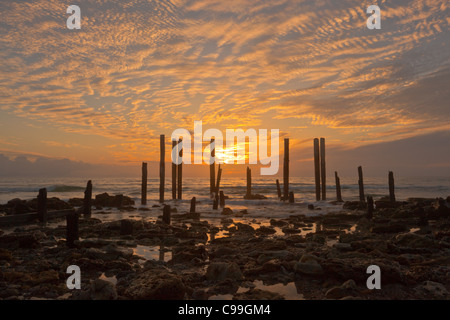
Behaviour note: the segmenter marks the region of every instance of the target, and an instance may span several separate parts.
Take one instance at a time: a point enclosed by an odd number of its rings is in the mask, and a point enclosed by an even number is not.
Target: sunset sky
[[[330,171],[346,166],[373,163],[373,174],[381,174],[395,165],[409,174],[426,167],[430,174],[450,174],[450,31],[450,4],[448,0],[402,1],[321,0],[315,1],[293,0],[187,0],[155,1],[83,0],[66,2],[53,0],[9,1],[0,0],[0,154],[12,160],[21,155],[31,158],[62,158],[96,164],[135,166],[143,161],[157,161],[159,157],[159,134],[166,134],[168,151],[172,131],[180,127],[193,131],[194,121],[203,120],[203,129],[280,129],[280,139],[290,137],[293,173],[312,175],[312,140],[316,137],[326,137]],[[66,28],[67,6],[75,4],[81,8],[81,30],[70,30]],[[370,30],[366,27],[367,7],[374,4],[381,7],[381,30]]]

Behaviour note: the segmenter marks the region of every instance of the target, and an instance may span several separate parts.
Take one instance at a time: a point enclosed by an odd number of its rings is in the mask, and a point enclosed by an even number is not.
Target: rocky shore
[[[54,227],[31,225],[0,231],[0,299],[91,299],[95,300],[116,299],[290,299],[450,299],[450,198],[444,200],[414,199],[393,204],[380,200],[377,204],[372,218],[368,217],[365,207],[356,202],[344,203],[343,211],[311,217],[293,214],[283,219],[273,219],[265,221],[246,218],[247,212],[235,212],[227,208],[221,217],[214,219],[207,214],[173,214],[171,225],[163,224],[160,218],[153,221],[127,219],[105,223],[95,218],[80,218],[79,233],[80,239],[74,248],[68,248],[65,243],[66,231],[64,220]],[[69,276],[66,272],[68,265],[78,265],[81,270],[81,290],[69,290],[65,283]],[[381,270],[381,290],[369,290],[366,285],[369,265],[378,265]],[[16,202],[21,208],[28,203]]]

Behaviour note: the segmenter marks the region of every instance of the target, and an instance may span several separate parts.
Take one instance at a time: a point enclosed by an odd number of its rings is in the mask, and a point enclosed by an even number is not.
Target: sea
[[[266,200],[247,200],[243,199],[246,192],[246,178],[223,177],[220,188],[228,198],[225,205],[235,212],[245,212],[248,217],[275,218],[282,218],[294,214],[316,215],[328,212],[341,210],[343,206],[330,203],[337,197],[333,178],[327,181],[327,201],[315,201],[315,186],[313,177],[291,177],[289,186],[290,190],[294,192],[295,202],[291,205],[278,200],[276,184],[274,177],[252,177],[252,193],[267,196]],[[72,198],[83,198],[87,180],[80,178],[11,178],[0,178],[0,204],[4,204],[13,198],[30,199],[37,197],[39,188],[47,188],[48,197],[56,197],[66,201]],[[148,179],[148,201],[146,206],[140,205],[141,185],[141,178],[104,178],[92,179],[94,196],[106,192],[111,195],[123,194],[134,199],[137,208],[146,207],[151,211],[140,211],[140,214],[156,215],[161,214],[160,209],[154,209],[159,203],[159,178]],[[165,179],[165,203],[177,208],[178,213],[188,212],[191,198],[196,196],[197,202],[197,210],[220,218],[221,210],[212,211],[212,200],[209,193],[209,179],[202,177],[184,177],[183,182],[183,200],[172,200],[171,179]],[[405,200],[412,197],[431,198],[441,197],[445,198],[450,195],[450,178],[436,177],[395,177],[395,191],[397,200]],[[364,184],[366,196],[371,195],[376,199],[389,195],[387,177],[381,178],[375,178],[365,177]],[[359,200],[359,194],[357,177],[352,178],[341,178],[342,197],[344,201]],[[314,205],[315,210],[308,209],[309,204]]]

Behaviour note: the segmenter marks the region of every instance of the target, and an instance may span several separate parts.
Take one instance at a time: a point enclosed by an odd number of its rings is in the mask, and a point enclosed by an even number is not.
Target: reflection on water
[[[253,289],[257,289],[276,293],[281,295],[287,300],[305,300],[303,294],[299,293],[296,284],[292,282],[285,284],[280,283],[272,285],[268,285],[264,284],[262,280],[256,280],[250,285]],[[223,294],[221,295],[214,295],[208,298],[210,300],[230,300],[233,298],[233,294]],[[236,294],[240,293],[244,293],[250,290],[249,288],[239,287]]]
[[[133,254],[137,256],[141,257],[146,260],[156,260],[163,261],[167,262],[172,259],[172,251],[171,251],[167,249],[163,246],[149,246],[137,245],[137,247],[133,249]]]

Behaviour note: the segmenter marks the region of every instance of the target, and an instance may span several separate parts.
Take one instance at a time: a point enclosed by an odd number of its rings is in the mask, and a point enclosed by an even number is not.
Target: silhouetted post
[[[213,210],[217,210],[218,208],[218,203],[219,201],[218,197],[214,195],[213,206]]]
[[[217,179],[215,189],[215,197],[218,197],[219,195],[220,183],[221,181],[222,169],[219,164],[217,176]]]
[[[358,182],[359,188],[359,192],[360,202],[365,202],[364,188],[363,175],[362,168],[360,165],[358,168],[358,174],[359,178]]]
[[[47,192],[46,188],[41,188],[43,189],[39,189],[38,200],[37,210],[38,212],[38,217],[39,221],[45,224],[47,223]]]
[[[374,207],[374,203],[373,198],[372,196],[368,196],[367,199],[367,217],[368,219],[372,219],[373,215]]]
[[[216,193],[214,191],[215,187],[215,163],[213,162],[212,161],[215,156],[215,139],[211,139],[210,148],[211,148],[210,153],[211,151],[210,162],[210,194],[213,195]]]
[[[219,202],[220,207],[223,208],[225,207],[225,199],[224,192],[222,191],[220,191]]]
[[[79,218],[77,212],[73,212],[66,215],[66,245],[70,248],[71,248],[75,247],[74,242],[74,241],[79,240],[78,225]]]
[[[162,203],[164,202],[164,198],[165,178],[165,135],[160,135],[160,195],[159,202]]]
[[[279,181],[280,180],[276,179],[277,193],[279,199],[280,199],[282,195],[281,194],[281,190],[280,186]]]
[[[322,200],[326,200],[326,170],[325,151],[325,140],[326,139],[322,138],[320,140],[320,153],[321,173],[321,178],[322,196]]]
[[[294,203],[294,194],[291,190],[291,192],[289,192],[289,203]]]
[[[284,189],[283,196],[285,202],[288,199],[289,195],[289,138],[285,138],[284,141],[284,155],[283,176],[283,191]]]
[[[338,202],[343,202],[343,201],[341,193],[340,179],[337,172],[335,172],[336,191],[336,198]]]
[[[394,180],[394,176],[392,171],[390,171],[389,174],[388,179],[389,177],[389,194],[391,204],[396,202],[395,193]]]
[[[252,195],[251,188],[251,170],[248,166],[247,169],[247,184],[246,197],[244,198],[251,199],[251,193]]]
[[[88,182],[84,193],[85,193],[83,205],[83,214],[85,217],[89,217],[91,216],[92,196],[92,183],[90,179]]]
[[[320,158],[319,139],[315,137],[314,142],[314,158],[315,178],[315,183],[316,197],[316,201],[320,201]]]
[[[162,220],[164,224],[170,225],[171,221],[171,209],[170,205],[164,205],[163,209],[163,213]]]
[[[181,159],[180,163],[178,165],[178,199],[182,199],[182,169],[183,165]],[[178,144],[178,153],[180,156],[182,160],[183,156],[182,139],[179,139]]]
[[[141,193],[141,203],[142,205],[146,205],[147,203],[147,184],[148,176],[147,167],[147,163],[142,163],[142,174]]]
[[[177,195],[177,180],[176,182],[177,176],[177,168],[176,159],[172,159],[172,199],[176,199]],[[173,140],[172,143],[172,155],[174,149],[177,150],[177,141]]]
[[[195,213],[196,209],[196,197],[194,197],[191,199],[190,208],[190,213]]]

